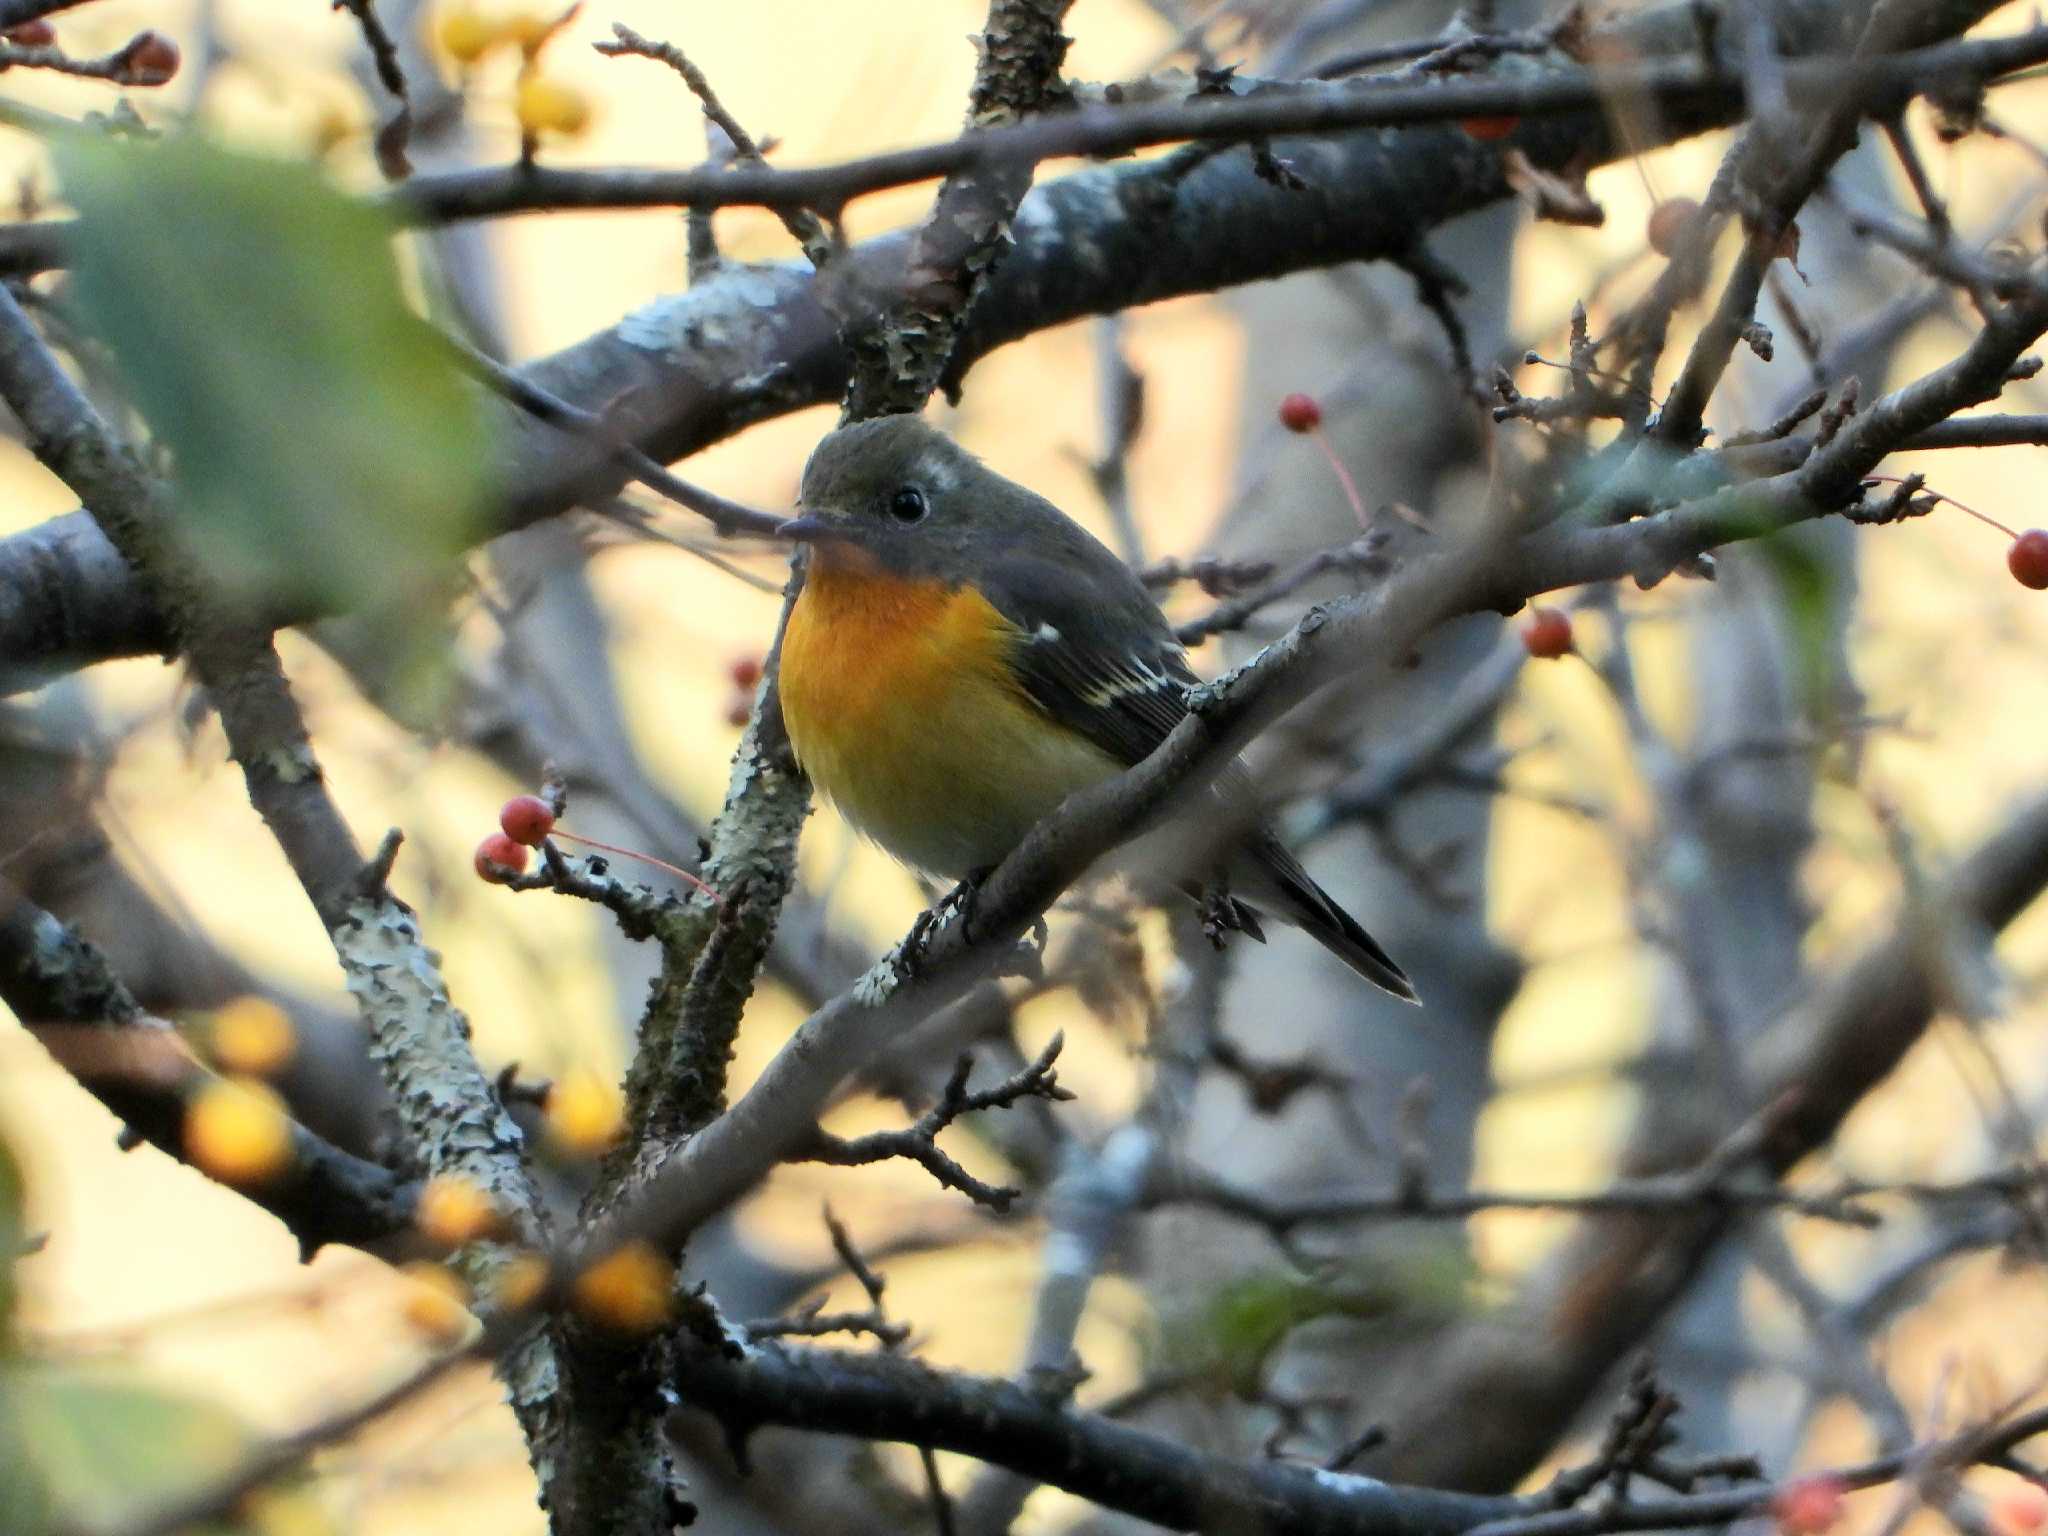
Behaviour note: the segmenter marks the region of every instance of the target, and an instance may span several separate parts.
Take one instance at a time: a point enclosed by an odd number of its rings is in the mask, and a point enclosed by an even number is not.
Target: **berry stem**
[[[689,872],[656,857],[565,831],[556,826],[549,835],[620,856],[637,860],[678,877],[717,903],[721,900],[717,892],[698,877]]]
[[[1972,507],[1951,496],[1931,488],[1923,488],[1923,493],[1933,497],[1939,502],[1946,503],[2001,532],[2009,539],[2017,540],[2019,536],[2016,531],[1999,520]],[[1868,482],[1887,483],[1896,485],[1904,482],[1902,477],[1879,473],[1870,473],[1862,478]]]
[[[1349,471],[1318,426],[1311,433],[1337,478],[1361,528],[1369,528],[1370,521],[1355,483]]]

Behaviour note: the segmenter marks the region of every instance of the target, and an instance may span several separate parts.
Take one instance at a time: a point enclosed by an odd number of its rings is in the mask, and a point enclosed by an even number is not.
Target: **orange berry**
[[[1819,1536],[1834,1526],[1842,1516],[1847,1485],[1837,1476],[1822,1474],[1798,1480],[1786,1486],[1773,1501],[1772,1512],[1782,1536]]]
[[[549,1088],[543,1113],[550,1137],[559,1148],[577,1157],[596,1157],[608,1149],[623,1130],[625,1106],[616,1084],[586,1069],[575,1069],[563,1075]]]
[[[2048,530],[2033,528],[2024,531],[2015,538],[2008,551],[2008,566],[2013,577],[2023,585],[2034,590],[2048,589]]]
[[[450,1345],[460,1341],[471,1327],[468,1289],[459,1278],[442,1265],[428,1261],[413,1261],[401,1267],[405,1287],[400,1309],[407,1324],[424,1337],[437,1344]]]
[[[673,1269],[665,1258],[645,1242],[634,1240],[602,1258],[577,1276],[571,1289],[577,1310],[589,1319],[619,1333],[644,1334],[661,1326],[669,1316]]]
[[[263,1185],[283,1172],[291,1160],[291,1123],[282,1100],[264,1084],[250,1079],[225,1078],[208,1081],[187,1103],[183,1129],[183,1148],[186,1158],[211,1177],[235,1187]]]
[[[1569,654],[1573,648],[1573,633],[1568,615],[1555,607],[1539,606],[1532,609],[1528,619],[1521,629],[1521,637],[1529,655],[1541,659],[1556,659]]]
[[[571,137],[578,135],[589,125],[590,107],[588,97],[577,88],[537,74],[530,74],[520,81],[515,102],[515,114],[522,130],[530,134],[546,132]]]
[[[528,849],[502,832],[487,835],[479,844],[473,862],[477,876],[488,883],[507,883],[526,868],[528,860]]]
[[[421,1190],[415,1212],[415,1225],[426,1238],[443,1247],[455,1247],[493,1233],[500,1224],[500,1216],[487,1193],[471,1179],[459,1174],[443,1173],[432,1176]]]
[[[1283,397],[1279,404],[1277,414],[1281,425],[1291,433],[1304,434],[1314,431],[1320,424],[1323,415],[1320,406],[1313,396],[1300,392],[1293,392]]]
[[[522,1311],[536,1303],[545,1292],[551,1273],[551,1268],[546,1258],[536,1252],[524,1251],[513,1255],[500,1266],[490,1282],[490,1297],[495,1308],[510,1312]]]
[[[535,795],[521,795],[507,801],[501,809],[499,821],[503,833],[514,842],[529,847],[538,847],[555,826],[556,814],[546,801]]]
[[[251,995],[233,999],[214,1013],[211,1034],[212,1054],[223,1069],[234,1073],[262,1077],[275,1075],[290,1063],[296,1052],[296,1031],[292,1020],[282,1007],[268,999]]]
[[[2048,1522],[2048,1491],[2032,1481],[2020,1481],[2005,1487],[1991,1504],[1990,1523],[1997,1536],[2036,1536]]]

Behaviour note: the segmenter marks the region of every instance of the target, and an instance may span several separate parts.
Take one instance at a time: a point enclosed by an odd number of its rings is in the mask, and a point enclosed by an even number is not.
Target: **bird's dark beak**
[[[831,520],[814,514],[806,514],[781,523],[777,529],[778,536],[798,542],[814,542],[846,538],[844,530]]]

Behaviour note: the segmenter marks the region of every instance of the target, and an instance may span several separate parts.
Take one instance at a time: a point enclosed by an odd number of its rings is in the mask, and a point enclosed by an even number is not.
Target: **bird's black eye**
[[[898,521],[907,524],[919,522],[926,516],[929,509],[926,495],[916,486],[904,486],[895,492],[889,504],[890,515]]]

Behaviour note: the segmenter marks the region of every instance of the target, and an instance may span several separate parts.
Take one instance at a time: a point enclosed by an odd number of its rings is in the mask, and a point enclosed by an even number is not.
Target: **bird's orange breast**
[[[1019,630],[972,587],[901,577],[843,556],[814,559],[783,639],[780,679],[783,714],[797,758],[815,783],[855,825],[905,862],[953,878],[994,864],[1067,794],[1116,770],[1112,759],[1047,716],[1022,690],[1012,668]]]

